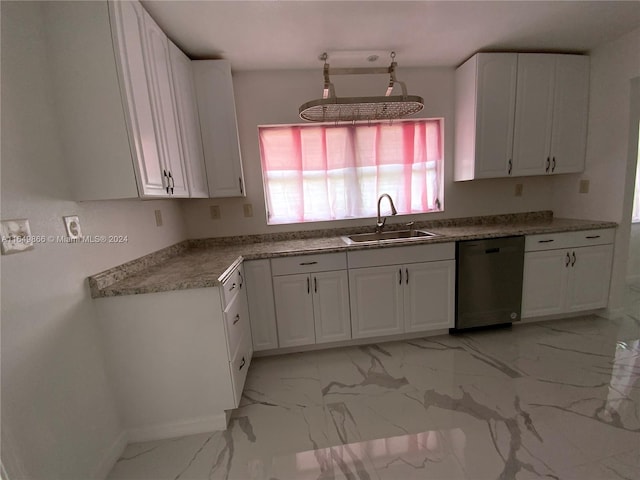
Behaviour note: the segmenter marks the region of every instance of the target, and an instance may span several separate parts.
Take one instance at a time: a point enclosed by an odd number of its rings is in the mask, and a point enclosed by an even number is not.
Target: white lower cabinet
[[[254,351],[268,350],[278,348],[278,343],[274,300],[270,260],[266,259],[243,261],[247,291],[252,338]]]
[[[238,407],[253,352],[248,314],[246,291],[237,279],[242,277],[240,265],[221,286],[136,295],[129,295],[96,299],[95,303],[104,347],[107,372],[113,385],[122,419],[130,441],[147,441],[226,429],[227,416],[225,411]]]
[[[349,289],[346,258],[344,253],[311,255],[276,258],[271,260],[279,347],[289,347],[346,340],[351,339],[351,329],[349,303]]]
[[[349,276],[352,332],[354,338],[364,338],[448,328],[454,327],[455,263],[454,257],[455,248],[453,243],[391,248],[376,252],[372,250],[349,252],[349,265],[363,268],[349,268]],[[394,263],[402,260],[417,262],[398,264]],[[365,266],[372,264],[379,266]],[[391,265],[378,265],[386,263]]]
[[[547,235],[527,236],[524,269],[522,309],[522,317],[527,318],[583,311],[607,307],[612,264],[614,230],[575,232]]]

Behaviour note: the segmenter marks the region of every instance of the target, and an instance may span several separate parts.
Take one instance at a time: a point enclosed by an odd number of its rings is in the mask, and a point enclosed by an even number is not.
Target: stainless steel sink
[[[398,231],[389,231],[377,233],[368,233],[356,234],[342,237],[343,241],[348,244],[357,244],[369,242],[373,242],[405,240],[417,239],[421,238],[437,236],[437,234],[422,230],[400,230]]]

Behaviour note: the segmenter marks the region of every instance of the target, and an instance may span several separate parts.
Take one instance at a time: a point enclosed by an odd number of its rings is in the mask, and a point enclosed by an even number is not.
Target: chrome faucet
[[[376,233],[381,233],[385,225],[386,217],[382,218],[380,211],[381,201],[384,197],[388,198],[391,208],[391,214],[396,216],[397,212],[392,199],[390,195],[385,193],[380,196],[378,200],[377,207],[377,216]]]

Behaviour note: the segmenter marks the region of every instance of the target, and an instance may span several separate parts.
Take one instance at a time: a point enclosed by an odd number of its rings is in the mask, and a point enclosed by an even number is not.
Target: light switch
[[[517,183],[515,186],[515,190],[514,192],[515,196],[519,197],[523,195],[523,184],[521,183]]]
[[[161,210],[155,210],[154,212],[155,216],[156,226],[160,227],[161,226],[163,225],[162,215]]]
[[[246,217],[252,217],[253,215],[253,213],[252,204],[243,204],[243,209],[245,218]]]
[[[0,222],[1,238],[2,236],[1,250],[3,255],[17,253],[34,249],[33,238],[31,234],[29,223],[27,219],[14,219]]]
[[[579,193],[583,193],[585,194],[589,192],[590,182],[588,179],[582,179],[584,180],[580,180],[579,189]]]

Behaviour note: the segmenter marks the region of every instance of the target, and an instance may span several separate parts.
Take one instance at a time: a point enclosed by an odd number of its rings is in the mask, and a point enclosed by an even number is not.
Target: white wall
[[[318,69],[311,71],[272,71],[239,72],[234,74],[235,95],[247,195],[247,199],[186,200],[183,204],[189,237],[194,238],[311,229],[374,224],[372,219],[273,226],[267,226],[258,143],[257,125],[285,123],[302,123],[298,116],[298,108],[302,103],[322,96],[322,69],[319,61]],[[441,213],[395,217],[390,223],[418,219],[422,220],[549,209],[552,205],[552,182],[543,177],[489,180],[453,184],[453,150],[454,68],[434,68],[404,69],[400,68],[397,77],[407,83],[409,94],[420,95],[425,99],[425,108],[419,117],[445,117],[445,211]],[[388,79],[385,75],[365,76],[333,77],[338,96],[383,95]],[[211,220],[209,216],[209,205],[221,205],[221,220]],[[242,207],[243,203],[252,203],[254,214],[253,218],[244,218]],[[515,183],[524,183],[524,196],[514,197]]]
[[[640,76],[640,28],[616,40],[596,48],[591,52],[590,103],[586,160],[586,168],[584,174],[560,176],[555,179],[553,209],[556,216],[574,218],[588,218],[620,222],[616,238],[614,265],[609,309],[617,309],[622,305],[623,291],[627,268],[633,188],[635,177],[635,159],[629,157],[631,100],[631,79]],[[577,193],[580,179],[590,179],[590,190],[588,194]]]
[[[90,298],[86,279],[89,275],[183,240],[186,232],[178,203],[169,201],[122,201],[77,203],[70,201],[70,187],[65,170],[63,148],[57,135],[55,105],[50,83],[41,3],[1,2],[2,176],[1,219],[28,218],[34,235],[64,235],[63,215],[78,214],[85,234],[128,234],[128,243],[115,245],[77,244],[46,244],[36,246],[34,251],[1,257],[2,460],[11,479],[88,479],[104,474],[113,455],[119,455],[122,428],[117,408],[104,367],[93,302]],[[164,227],[155,227],[154,209],[163,211]]]

